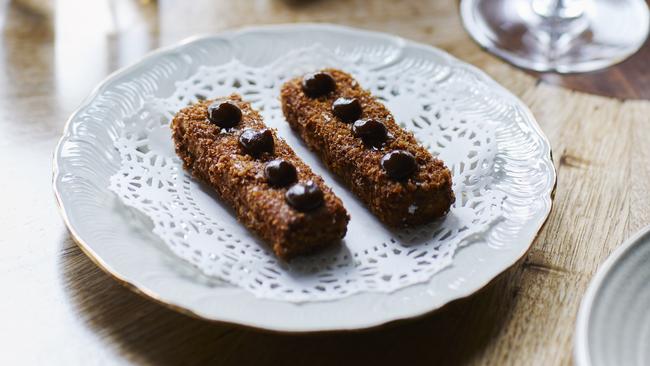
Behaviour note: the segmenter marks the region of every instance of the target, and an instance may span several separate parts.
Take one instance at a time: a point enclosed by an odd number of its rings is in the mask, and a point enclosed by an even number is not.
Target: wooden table
[[[176,364],[197,365],[295,364],[300,365],[377,364],[406,365],[425,364],[548,365],[571,363],[574,322],[581,297],[597,266],[626,238],[650,222],[650,145],[643,142],[650,137],[650,101],[616,99],[571,91],[548,83],[561,82],[589,87],[590,76],[566,78],[544,75],[545,83],[480,50],[462,29],[455,1],[314,0],[190,1],[160,0],[157,4],[125,0],[102,1],[58,0],[54,6],[45,1],[0,1],[3,34],[0,40],[0,227],[0,365]],[[303,21],[334,22],[396,34],[439,47],[481,68],[529,105],[552,144],[559,179],[551,216],[525,258],[474,296],[452,303],[434,314],[365,333],[310,335],[279,335],[214,324],[181,315],[130,292],[96,267],[74,244],[59,216],[51,189],[51,155],[68,116],[97,83],[114,70],[135,61],[153,48],[174,43],[188,36],[249,24],[293,22]],[[647,51],[635,75],[620,67],[609,88],[612,94],[625,89],[629,96],[647,97],[650,93]]]

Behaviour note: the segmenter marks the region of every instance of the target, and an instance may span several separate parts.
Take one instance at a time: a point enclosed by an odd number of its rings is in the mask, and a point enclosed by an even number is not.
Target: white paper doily
[[[81,248],[105,271],[128,286],[171,307],[202,318],[282,331],[316,331],[366,328],[391,321],[420,315],[475,292],[523,256],[549,213],[555,178],[549,143],[523,103],[481,71],[437,49],[385,34],[323,24],[294,24],[248,28],[195,39],[156,52],[107,78],[70,118],[54,155],[53,186],[63,219]],[[401,288],[400,277],[377,277],[370,268],[367,276],[385,289],[395,286],[394,292],[370,289],[372,283],[361,283],[369,289],[349,296],[335,292],[330,301],[273,300],[265,289],[261,298],[249,290],[203,274],[190,263],[210,260],[185,249],[173,249],[152,232],[154,222],[139,209],[124,204],[122,199],[108,188],[114,175],[125,167],[123,154],[114,146],[121,137],[131,147],[137,139],[140,149],[130,153],[131,159],[151,159],[155,152],[168,152],[147,163],[161,173],[177,164],[168,136],[170,113],[190,100],[175,101],[173,97],[194,98],[192,90],[201,89],[200,83],[183,92],[194,76],[232,64],[243,73],[245,69],[269,70],[272,65],[283,72],[258,75],[260,80],[223,80],[223,85],[198,95],[208,97],[233,91],[233,85],[259,108],[261,99],[267,98],[272,109],[263,111],[269,124],[278,127],[279,133],[316,172],[324,176],[351,213],[366,210],[348,190],[340,186],[297,138],[273,110],[276,96],[247,92],[251,85],[264,93],[273,91],[280,79],[325,65],[339,65],[355,74],[364,85],[386,100],[394,114],[416,133],[417,137],[453,166],[456,191],[472,192],[467,196],[458,195],[454,216],[459,218],[460,208],[491,207],[490,199],[505,197],[490,229],[469,237],[465,246],[454,254],[451,265],[433,275],[408,272],[409,282],[421,275],[429,279]],[[220,217],[225,240],[236,235],[251,236],[210,192],[191,181],[182,182],[184,173],[176,169],[173,174],[157,176],[149,182],[132,180],[134,191],[144,185],[166,185],[180,195],[189,189],[198,208],[188,212],[203,211],[209,218]],[[346,263],[355,264],[352,250],[365,243],[367,234],[397,237],[369,215],[353,215],[350,230],[355,221],[364,231],[350,231],[342,248],[348,248]],[[402,233],[402,240],[414,242],[405,250],[391,255],[396,268],[412,268],[417,255],[409,249],[425,247],[417,232]],[[321,292],[308,262],[291,264],[292,283],[313,289],[305,297]],[[278,63],[290,53],[312,48],[318,43],[322,46],[316,63],[296,65]],[[382,243],[358,254],[380,268],[396,243]],[[260,255],[253,261],[265,261],[266,244],[255,241],[246,242]],[[245,264],[232,248],[222,263]],[[254,280],[253,275],[234,267],[230,273],[240,272],[239,284]],[[205,253],[222,244],[218,240],[204,243]],[[160,189],[160,203],[168,199],[171,192]],[[264,268],[288,271],[277,263]],[[182,251],[191,261],[181,260],[175,251]],[[143,197],[139,204],[154,210]],[[182,231],[176,245],[183,248]],[[441,248],[426,248],[430,255]],[[460,146],[476,148],[475,152],[464,150]],[[493,160],[480,161],[479,154]],[[491,182],[477,179],[489,175]],[[450,143],[467,140],[473,144]],[[464,229],[456,238],[468,235]],[[273,281],[261,280],[270,287]],[[454,130],[452,126],[468,126]]]
[[[309,47],[295,50],[268,65],[256,67],[246,65],[235,59],[218,66],[201,67],[196,74],[175,84],[176,91],[168,98],[146,97],[141,108],[123,121],[124,127],[114,143],[122,158],[122,166],[111,178],[110,188],[128,205],[137,208],[152,220],[155,233],[180,257],[190,262],[206,275],[214,276],[245,289],[260,297],[295,302],[330,300],[361,292],[373,291],[388,292],[430,279],[432,275],[449,265],[458,246],[469,241],[484,241],[492,223],[503,215],[505,194],[492,186],[499,173],[496,164],[497,149],[494,123],[472,114],[466,107],[477,97],[449,76],[449,70],[425,64],[418,65],[406,60],[378,67],[376,62],[385,60],[390,54],[348,54],[329,51],[320,43]],[[342,247],[286,263],[278,260],[265,244],[236,222],[232,212],[217,201],[213,194],[185,172],[173,149],[169,124],[176,111],[198,100],[238,93],[260,110],[267,124],[299,147],[283,117],[278,97],[281,85],[288,79],[324,67],[335,67],[350,72],[393,110],[397,121],[413,132],[421,143],[447,163],[453,174],[454,190],[458,199],[444,219],[429,225],[405,230],[388,230],[371,213],[348,195],[341,195],[352,218]],[[338,193],[346,191],[327,170],[316,169]],[[299,148],[298,154],[313,165],[319,164],[308,156],[312,153]]]

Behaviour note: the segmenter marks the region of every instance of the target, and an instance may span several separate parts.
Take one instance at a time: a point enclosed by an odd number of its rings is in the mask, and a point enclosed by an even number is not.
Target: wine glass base
[[[648,7],[644,0],[585,0],[583,11],[571,18],[565,18],[542,16],[533,9],[533,0],[461,0],[461,14],[464,25],[474,40],[490,52],[519,67],[540,72],[552,71],[562,73],[587,72],[604,68],[622,61],[639,49],[647,38],[650,25],[650,17]]]

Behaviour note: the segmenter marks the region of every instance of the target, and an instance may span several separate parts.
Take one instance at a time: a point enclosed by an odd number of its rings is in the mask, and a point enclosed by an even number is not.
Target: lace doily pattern
[[[518,226],[526,206],[533,203],[535,197],[517,196],[511,205],[507,179],[514,179],[503,174],[504,165],[521,163],[520,157],[513,158],[505,139],[522,133],[516,110],[505,101],[485,97],[485,85],[476,82],[464,70],[418,58],[402,58],[400,47],[368,47],[329,49],[320,45],[311,45],[277,57],[268,62],[244,63],[235,58],[210,66],[202,66],[193,75],[174,83],[169,96],[158,92],[149,93],[135,111],[118,123],[122,127],[115,132],[114,145],[121,158],[121,167],[111,178],[109,187],[127,205],[135,208],[153,221],[153,231],[178,256],[191,263],[202,272],[247,290],[259,297],[294,302],[333,300],[361,292],[388,292],[430,280],[433,275],[451,264],[456,250],[463,245],[498,245],[498,232]],[[277,260],[267,246],[237,222],[231,210],[223,205],[210,189],[196,181],[184,171],[172,145],[169,123],[178,110],[199,100],[226,95],[238,92],[262,113],[266,123],[277,130],[314,169],[324,177],[342,199],[351,216],[348,233],[341,246],[322,253],[286,263]],[[289,130],[282,114],[278,97],[281,84],[292,77],[321,67],[336,67],[350,72],[389,107],[403,127],[414,132],[416,138],[434,154],[444,160],[452,171],[457,200],[446,218],[423,227],[403,230],[392,230],[384,227],[323,167]],[[524,192],[529,182],[521,182]]]

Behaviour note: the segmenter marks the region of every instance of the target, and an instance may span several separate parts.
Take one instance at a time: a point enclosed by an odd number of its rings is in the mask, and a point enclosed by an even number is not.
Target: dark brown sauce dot
[[[381,163],[382,168],[385,170],[389,177],[395,180],[402,180],[406,179],[415,173],[418,169],[418,165],[414,155],[407,151],[403,150],[395,150],[388,153],[382,158]]]
[[[266,164],[265,169],[265,176],[267,181],[269,185],[276,187],[283,187],[293,183],[297,180],[297,171],[294,165],[282,159],[277,159],[271,161]]]
[[[382,145],[388,138],[388,132],[386,126],[382,123],[376,120],[372,119],[363,119],[355,122],[353,125],[352,129],[354,136],[361,138],[364,143],[371,146],[378,147]]]
[[[308,182],[295,184],[288,189],[285,195],[285,198],[289,205],[299,211],[305,212],[314,210],[322,205],[324,201],[324,195],[321,189],[312,181],[306,181]]]
[[[244,130],[240,135],[239,140],[239,145],[245,153],[255,157],[257,157],[265,153],[273,154],[274,150],[274,139],[271,130],[267,129],[258,130],[249,128]]]
[[[242,113],[239,107],[230,101],[218,101],[211,104],[208,108],[208,118],[210,122],[222,128],[231,128],[236,126],[241,121]]]
[[[316,98],[327,94],[335,90],[336,86],[335,80],[333,78],[330,74],[323,72],[318,72],[305,75],[302,82],[302,89],[306,95],[312,98]]]
[[[360,117],[362,113],[362,108],[360,103],[357,99],[339,98],[332,104],[332,113],[337,117],[344,122],[349,123],[356,121]]]

